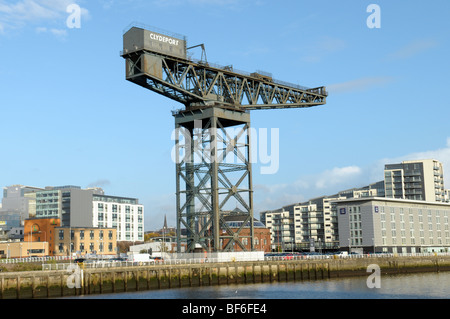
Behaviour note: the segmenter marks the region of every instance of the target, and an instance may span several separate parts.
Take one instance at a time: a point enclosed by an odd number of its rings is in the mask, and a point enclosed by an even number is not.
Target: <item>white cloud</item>
[[[433,159],[440,161],[443,165],[444,171],[444,187],[450,188],[450,137],[447,137],[446,143],[445,147],[440,148],[436,150],[431,150],[420,152],[412,153],[407,155],[392,159],[387,159],[388,163],[398,163],[402,161],[410,160]]]
[[[67,29],[61,29],[51,28],[49,29],[45,27],[37,27],[35,31],[39,34],[45,33],[49,33],[63,40],[67,38],[68,33]]]
[[[301,50],[301,52],[306,52],[301,58],[303,62],[314,63],[320,62],[324,58],[329,55],[344,50],[347,46],[346,42],[339,38],[330,37],[326,36],[321,38],[315,43],[306,47],[296,48],[296,50]]]
[[[66,20],[69,15],[66,11],[67,7],[71,4],[79,4],[80,1],[74,0],[22,0],[12,3],[9,1],[0,0],[0,31],[4,32],[8,29],[15,29],[22,28],[30,24],[39,24],[37,32],[49,31],[43,26],[40,24],[47,23],[55,23],[59,26],[65,25]],[[52,33],[59,36],[64,35],[60,28],[54,28],[49,30]],[[89,17],[89,12],[86,8],[81,8],[81,16],[85,19]]]
[[[439,44],[433,39],[419,39],[410,43],[396,51],[388,56],[388,59],[395,60],[397,60],[406,59],[419,54],[435,47]]]
[[[394,77],[385,76],[381,76],[375,77],[366,77],[358,79],[345,82],[327,85],[328,92],[333,94],[338,93],[352,93],[356,92],[365,91],[372,88],[383,86],[390,83],[394,81]]]
[[[244,8],[259,6],[265,5],[263,1],[257,0],[250,1],[236,0],[153,0],[153,4],[162,7],[186,5],[192,6],[213,7],[219,7],[227,9],[240,11]]]
[[[355,187],[360,187],[370,183],[364,170],[357,166],[353,165],[344,167],[335,167],[316,174],[302,176],[292,183],[272,185],[255,185],[254,196],[255,207],[254,211],[257,218],[260,211],[279,208],[286,205],[306,201],[310,199],[324,195],[331,195],[341,190],[349,189]]]
[[[336,167],[330,170],[327,170],[319,175],[315,183],[315,187],[318,189],[326,189],[330,187],[334,187],[335,185],[339,185],[347,183],[351,180],[359,177],[362,172],[361,168],[354,166],[349,166],[341,168]]]

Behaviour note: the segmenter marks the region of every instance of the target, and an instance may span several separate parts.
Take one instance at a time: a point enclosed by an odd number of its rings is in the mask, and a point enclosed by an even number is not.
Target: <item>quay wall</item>
[[[353,259],[290,260],[278,261],[259,261],[170,265],[160,265],[85,269],[79,268],[75,270],[39,271],[0,273],[0,299],[16,299],[49,298],[87,294],[96,294],[185,287],[254,283],[263,283],[328,279],[333,278],[355,276],[367,276],[371,274],[368,270],[368,266],[376,264],[380,267],[381,275],[426,272],[450,271],[450,256],[430,256],[428,257],[381,257]]]

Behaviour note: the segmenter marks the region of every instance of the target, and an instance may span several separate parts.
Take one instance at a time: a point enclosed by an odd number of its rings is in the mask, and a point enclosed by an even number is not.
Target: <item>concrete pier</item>
[[[0,273],[0,299],[18,299],[47,298],[88,294],[97,294],[159,289],[174,289],[182,287],[196,287],[216,285],[281,282],[315,280],[354,276],[366,276],[370,275],[367,270],[368,266],[375,264],[379,266],[382,274],[398,274],[424,272],[450,271],[450,256],[431,256],[429,257],[386,257],[351,259],[293,260],[279,261],[266,261],[190,264],[176,265],[161,265],[90,269],[65,270]]]

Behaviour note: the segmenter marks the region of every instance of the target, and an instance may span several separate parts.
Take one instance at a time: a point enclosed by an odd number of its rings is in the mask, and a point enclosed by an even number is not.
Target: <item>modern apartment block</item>
[[[104,194],[103,190],[100,188],[94,188],[82,189],[78,186],[66,185],[68,186],[47,187],[42,191],[36,192],[36,218],[57,218],[61,219],[61,226],[92,227],[92,200],[94,194]]]
[[[343,191],[335,195],[319,197],[306,202],[289,205],[276,210],[261,212],[261,220],[270,230],[271,236],[272,250],[311,250],[336,249],[339,247],[338,224],[335,201],[348,198],[361,198],[380,195],[383,196],[384,192],[384,182],[378,182],[367,186]]]
[[[261,213],[261,219],[270,230],[271,236],[272,250],[280,250],[285,251],[303,249],[310,249],[310,247],[315,247],[316,242],[320,247],[321,244],[331,246],[336,242],[336,238],[332,238],[332,233],[329,233],[329,242],[325,244],[325,218],[329,217],[329,222],[326,226],[331,226],[333,215],[325,197],[322,197],[305,202],[286,206],[280,209]]]
[[[426,160],[406,161],[398,164],[386,164],[384,170],[384,180],[362,188],[346,190],[335,195],[316,198],[303,203],[293,204],[276,210],[261,212],[261,219],[271,231],[272,248],[286,250],[296,249],[311,250],[345,247],[367,251],[369,247],[378,247],[376,251],[403,252],[416,252],[429,250],[439,251],[448,249],[448,230],[449,190],[444,188],[442,163],[433,159]],[[386,210],[397,212],[399,224],[394,225],[392,220],[379,220],[377,216],[386,216],[376,213]],[[425,218],[431,221],[425,224],[421,220]],[[412,222],[407,225],[405,219]],[[393,213],[388,216],[395,218]],[[350,206],[344,203],[353,203]],[[370,209],[366,207],[372,205]],[[373,216],[368,213],[373,212]]]
[[[385,189],[386,197],[391,198],[418,200],[433,202],[448,202],[447,192],[444,188],[443,171],[442,163],[436,160],[428,159],[429,160],[407,161],[397,164],[389,164],[385,165],[384,173],[385,181]]]
[[[450,248],[450,232],[449,228],[450,204],[433,201],[429,202],[413,200],[374,197],[370,198],[353,198],[337,201],[336,208],[338,213],[339,245],[342,249],[363,252],[415,253],[426,252],[448,252]]]
[[[144,241],[144,207],[139,203],[138,199],[104,195],[104,191],[100,188],[94,188],[82,189],[78,186],[70,186],[52,187],[47,187],[43,190],[36,193],[36,218],[59,218],[61,221],[61,227],[114,228],[117,230],[117,241]]]
[[[138,203],[138,199],[94,194],[92,200],[92,227],[104,227],[117,229],[117,241],[144,241],[144,206]]]

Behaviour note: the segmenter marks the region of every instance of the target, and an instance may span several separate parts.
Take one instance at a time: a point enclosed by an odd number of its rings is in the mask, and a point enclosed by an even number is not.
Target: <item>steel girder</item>
[[[177,214],[177,231],[178,251],[181,251],[181,228],[186,228],[187,251],[192,252],[199,244],[204,250],[227,251],[236,249],[235,244],[243,251],[249,250],[243,242],[244,237],[250,244],[250,249],[253,250],[253,201],[250,154],[249,117],[246,113],[236,112],[215,108],[211,108],[206,111],[198,110],[187,115],[179,114],[175,115],[176,125],[176,170],[177,180],[176,184]],[[235,214],[243,217],[244,221],[238,229],[230,228],[225,220],[226,216]],[[250,228],[247,233],[242,232],[245,227]]]
[[[324,87],[310,89],[292,85],[288,85],[256,73],[248,74],[233,72],[232,68],[213,66],[205,62],[196,62],[189,60],[185,60],[141,50],[136,52],[123,55],[127,62],[127,80],[177,101],[185,105],[186,109],[193,108],[204,108],[216,104],[233,109],[244,110],[294,108],[310,107],[325,104],[327,93]]]

